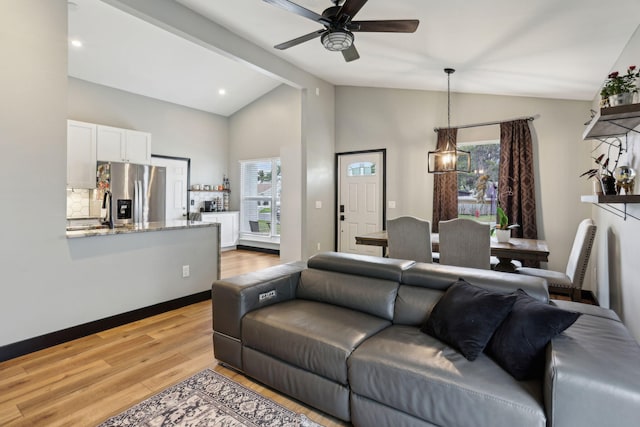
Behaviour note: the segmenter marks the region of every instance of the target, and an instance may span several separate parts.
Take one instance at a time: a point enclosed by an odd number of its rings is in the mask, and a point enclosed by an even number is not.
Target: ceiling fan
[[[420,20],[386,20],[364,21],[352,21],[355,16],[368,0],[345,0],[341,6],[342,0],[331,0],[335,5],[328,8],[320,14],[314,12],[287,0],[264,0],[264,1],[322,24],[324,28],[274,46],[276,49],[283,50],[313,39],[319,37],[324,47],[331,51],[341,51],[346,62],[350,62],[360,57],[353,43],[354,39],[353,32],[386,32],[409,33],[415,32]]]

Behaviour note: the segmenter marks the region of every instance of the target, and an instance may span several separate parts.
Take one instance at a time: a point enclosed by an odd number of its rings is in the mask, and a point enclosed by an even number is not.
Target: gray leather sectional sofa
[[[320,253],[303,262],[287,264],[215,282],[212,289],[215,357],[222,363],[296,399],[356,426],[636,426],[640,421],[640,348],[614,312],[598,307],[569,302],[550,301],[545,280],[533,277],[401,260],[336,253]],[[472,284],[495,292],[510,293],[519,288],[539,301],[582,313],[576,321],[547,345],[543,375],[532,380],[518,381],[484,353],[471,362],[448,345],[421,331],[420,327],[448,287],[461,277]]]

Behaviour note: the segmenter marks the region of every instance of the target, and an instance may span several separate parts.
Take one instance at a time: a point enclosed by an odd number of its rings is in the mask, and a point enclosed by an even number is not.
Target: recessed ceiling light
[[[76,39],[72,39],[74,40],[71,40],[71,45],[78,48],[82,47],[83,45],[82,41]]]
[[[226,94],[226,90],[222,88],[223,89],[219,89],[218,93],[220,94],[218,95],[224,95]]]

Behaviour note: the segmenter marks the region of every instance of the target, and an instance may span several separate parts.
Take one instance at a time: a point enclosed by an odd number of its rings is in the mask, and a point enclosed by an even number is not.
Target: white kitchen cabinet
[[[216,222],[220,223],[220,232],[221,248],[228,249],[235,247],[238,243],[239,237],[239,212],[235,211],[230,211],[228,212],[206,212],[202,213],[202,221],[207,222]]]
[[[97,125],[97,159],[100,161],[105,161],[126,162],[138,164],[151,164],[151,133],[138,131],[107,126]]]
[[[67,187],[72,188],[79,188],[94,189],[96,186],[96,167],[97,163],[96,150],[96,124],[67,120]]]

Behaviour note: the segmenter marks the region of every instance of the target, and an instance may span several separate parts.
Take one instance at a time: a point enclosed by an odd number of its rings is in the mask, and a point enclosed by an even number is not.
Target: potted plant
[[[498,205],[497,210],[498,221],[495,227],[495,232],[498,242],[508,242],[511,236],[511,229],[519,227],[518,223],[509,225],[509,221],[508,217],[503,209]]]
[[[593,158],[597,166],[599,167],[590,169],[581,174],[580,177],[585,176],[589,179],[596,179],[602,188],[602,192],[606,195],[616,195],[616,180],[614,177],[614,172],[618,166],[619,159],[623,151],[625,151],[622,145],[622,141],[617,137],[615,142],[609,144],[609,148],[606,155],[602,154]],[[611,147],[616,147],[618,151],[617,157],[616,157],[612,168],[609,168],[610,162],[610,153]]]
[[[640,76],[640,72],[636,71],[636,65],[630,65],[627,70],[627,74],[623,75],[616,71],[611,72],[608,76],[601,91],[601,106],[614,106],[633,103],[633,94],[639,91],[638,90],[636,79]]]

